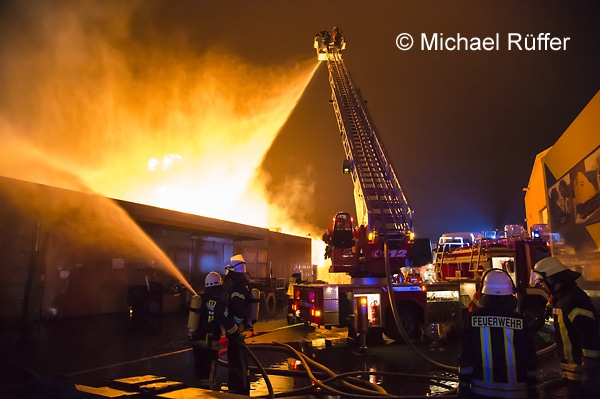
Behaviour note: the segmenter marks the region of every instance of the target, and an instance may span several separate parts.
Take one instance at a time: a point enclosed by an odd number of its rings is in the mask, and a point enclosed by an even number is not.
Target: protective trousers
[[[219,340],[214,340],[207,338],[208,339],[193,341],[192,343],[195,362],[195,376],[198,381],[197,382],[198,387],[210,389],[214,388],[216,365],[218,361],[219,349],[220,349]]]
[[[245,352],[243,338],[238,336],[228,337],[227,354],[227,358],[229,369],[228,391],[232,393],[249,396],[250,388],[249,382],[247,358]]]

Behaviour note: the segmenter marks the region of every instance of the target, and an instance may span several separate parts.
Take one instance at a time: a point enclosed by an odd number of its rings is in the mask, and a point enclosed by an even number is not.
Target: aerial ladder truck
[[[408,266],[413,265],[412,252],[414,240],[412,221],[412,213],[398,179],[379,139],[377,133],[358,90],[354,85],[342,58],[342,51],[345,47],[345,40],[336,26],[331,33],[324,31],[317,34],[314,43],[319,59],[327,64],[332,95],[331,100],[345,152],[343,171],[351,175],[354,187],[354,195],[356,210],[356,230],[354,221],[349,213],[341,212],[337,214],[324,236],[324,240],[330,245],[332,262],[330,272],[346,272],[353,277],[378,277],[385,276],[383,243],[387,243],[392,268]]]
[[[332,95],[331,100],[345,152],[343,172],[352,176],[356,209],[356,220],[347,212],[338,212],[322,238],[327,243],[326,258],[331,257],[330,273],[346,273],[351,277],[350,284],[295,284],[292,308],[301,320],[317,325],[347,327],[350,335],[365,333],[379,334],[384,331],[389,338],[400,339],[397,321],[398,317],[405,332],[414,337],[421,336],[425,325],[436,318],[432,310],[439,314],[456,313],[458,308],[456,288],[439,285],[430,293],[418,279],[400,282],[395,276],[403,275],[400,271],[431,263],[431,245],[429,239],[414,239],[411,209],[366,108],[365,103],[352,80],[342,57],[346,43],[338,27],[330,31],[321,31],[313,38],[318,60],[327,64]],[[438,307],[427,305],[435,297],[440,298]],[[447,295],[448,289],[456,291]]]
[[[438,244],[435,262],[432,258],[430,239],[414,237],[411,210],[392,165],[387,156],[358,89],[354,85],[342,57],[346,42],[338,27],[334,27],[332,31],[321,31],[315,35],[314,44],[318,59],[327,65],[332,96],[330,101],[334,110],[345,154],[343,171],[352,177],[356,210],[356,222],[349,212],[338,212],[322,238],[327,244],[326,256],[331,258],[330,273],[347,273],[351,278],[350,284],[295,284],[292,308],[301,320],[317,325],[348,327],[350,336],[363,332],[378,336],[382,331],[391,339],[427,337],[437,339],[458,328],[464,313],[471,307],[484,271],[494,267],[504,268],[511,274],[516,284],[520,308],[532,325],[539,329],[543,325],[545,305],[548,296],[541,289],[529,286],[530,273],[535,262],[549,253],[546,243],[537,239],[527,239],[507,233],[508,239],[481,240],[467,247],[461,245],[458,249]],[[418,273],[411,273],[412,269],[428,265],[432,268],[432,278],[424,281]]]
[[[439,339],[460,328],[463,315],[475,305],[482,274],[490,268],[503,268],[513,277],[521,311],[530,325],[540,330],[545,322],[545,309],[548,295],[542,288],[530,286],[531,270],[535,262],[549,254],[547,243],[537,238],[529,238],[506,231],[504,238],[492,237],[457,246],[449,237],[441,237],[433,260],[429,238],[415,239],[412,224],[412,213],[391,163],[388,159],[359,91],[354,85],[341,55],[347,43],[336,26],[332,31],[321,31],[315,35],[314,44],[319,61],[326,63],[332,95],[331,100],[345,153],[343,171],[352,176],[357,221],[347,212],[338,212],[322,238],[327,243],[326,256],[331,258],[330,273],[346,273],[351,277],[350,284],[295,284],[292,309],[301,320],[320,326],[348,327],[349,336],[368,335],[378,337],[383,332],[391,339]],[[414,272],[419,266],[423,274]]]

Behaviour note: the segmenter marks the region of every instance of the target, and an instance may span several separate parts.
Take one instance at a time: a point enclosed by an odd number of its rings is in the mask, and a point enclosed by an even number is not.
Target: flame
[[[45,14],[31,42],[40,45],[13,47],[9,58],[3,57],[2,82],[10,82],[5,91],[7,107],[0,114],[0,130],[6,155],[0,162],[0,175],[71,189],[94,192],[107,197],[262,227],[277,226],[284,232],[304,236],[313,229],[307,225],[290,225],[289,211],[276,203],[292,206],[300,200],[290,195],[283,201],[273,201],[273,195],[265,192],[265,183],[269,177],[260,167],[264,156],[296,105],[318,66],[311,53],[310,59],[282,67],[266,67],[253,64],[219,47],[200,54],[193,50],[173,53],[170,48],[146,46],[126,40],[130,23],[125,5],[116,18],[107,10],[73,10],[58,7]],[[311,195],[311,186],[305,182],[290,181],[288,192],[301,196]],[[312,257],[320,265],[323,251]]]

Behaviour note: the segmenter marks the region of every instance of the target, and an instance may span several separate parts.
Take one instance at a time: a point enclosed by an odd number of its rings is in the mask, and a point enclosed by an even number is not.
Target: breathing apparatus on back
[[[248,305],[248,316],[246,321],[249,326],[250,331],[253,331],[253,326],[258,320],[259,314],[260,294],[260,290],[256,288],[252,288],[250,291],[250,298],[247,299]]]
[[[188,323],[187,325],[189,334],[192,334],[198,329],[199,325],[200,309],[202,305],[202,297],[199,295],[194,295],[191,299],[190,308],[188,318]]]
[[[199,295],[194,295],[191,300],[189,313],[188,320],[188,330],[190,334],[194,333],[198,329],[199,325],[200,309],[202,305],[202,297]],[[219,273],[215,272],[210,272],[205,279],[205,288],[215,287],[222,286],[224,281],[222,277]]]

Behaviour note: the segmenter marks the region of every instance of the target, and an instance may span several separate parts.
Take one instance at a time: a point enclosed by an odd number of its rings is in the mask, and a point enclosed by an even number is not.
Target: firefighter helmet
[[[229,264],[225,268],[229,271],[235,272],[244,273],[246,272],[246,264],[244,258],[241,254],[236,254],[238,255],[231,256]]]
[[[566,266],[558,259],[554,257],[546,257],[537,262],[534,268],[535,272],[542,276],[542,279],[562,273],[561,277],[568,279],[576,280],[581,274],[570,269]]]
[[[484,275],[483,280],[483,284],[482,293],[486,295],[493,295],[497,296],[512,295],[514,294],[514,285],[511,278],[508,273],[501,269],[491,269]]]
[[[221,275],[217,272],[213,272],[215,271],[209,273],[205,279],[205,286],[206,288],[215,286],[219,286],[223,285],[223,279]]]
[[[534,267],[534,271],[540,274],[543,278],[548,277],[568,269],[558,258],[552,257],[546,257],[536,263]]]

